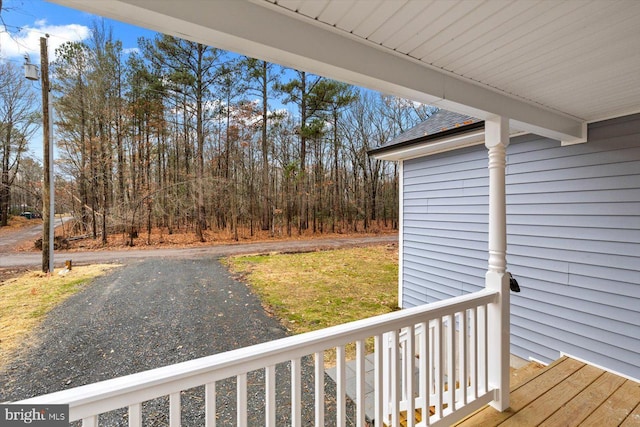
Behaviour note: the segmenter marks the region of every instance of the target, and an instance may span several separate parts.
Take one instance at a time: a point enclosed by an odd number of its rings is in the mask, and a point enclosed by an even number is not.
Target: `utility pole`
[[[42,250],[42,271],[46,273],[53,273],[54,225],[54,217],[55,213],[54,204],[54,192],[53,163],[52,124],[50,104],[50,94],[49,67],[47,38],[41,36],[40,43],[42,96],[43,108],[43,166],[44,170],[43,191],[43,227]]]

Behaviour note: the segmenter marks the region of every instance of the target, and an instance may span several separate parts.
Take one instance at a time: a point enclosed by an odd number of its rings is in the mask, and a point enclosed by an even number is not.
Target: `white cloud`
[[[140,49],[136,47],[132,48],[123,48],[122,52],[125,56],[126,55],[134,53],[139,53],[140,51]]]
[[[50,61],[55,59],[54,56],[55,49],[66,42],[73,41],[82,41],[89,37],[91,32],[89,28],[83,25],[76,24],[58,25],[49,25],[46,20],[36,20],[32,26],[23,26],[19,32],[11,34],[4,32],[0,33],[0,57],[8,59],[12,59],[23,58],[25,54],[29,55],[32,63],[39,63],[40,59],[40,37],[44,37],[48,34],[49,57]]]

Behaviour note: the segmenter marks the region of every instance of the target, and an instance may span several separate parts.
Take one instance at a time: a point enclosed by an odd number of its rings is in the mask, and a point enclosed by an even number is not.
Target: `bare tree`
[[[10,197],[11,189],[20,170],[20,164],[22,157],[27,150],[27,142],[37,129],[39,115],[36,111],[37,105],[37,98],[28,83],[24,78],[22,70],[9,62],[2,62],[0,66],[0,210],[0,226],[7,226],[11,203]]]
[[[260,131],[261,129],[260,143],[262,164],[261,179],[261,226],[262,230],[267,230],[272,229],[272,223],[273,211],[270,181],[269,155],[270,151],[270,142],[268,137],[269,119],[278,115],[269,112],[269,97],[274,87],[279,83],[279,79],[282,73],[282,69],[274,64],[251,58],[245,58],[243,64],[246,69],[246,75],[248,91],[260,98],[261,104]]]
[[[193,42],[166,35],[162,35],[156,38],[153,43],[149,42],[143,43],[147,57],[167,70],[169,79],[189,80],[191,84],[183,86],[184,94],[191,96],[195,104],[196,114],[196,181],[196,235],[200,241],[206,241],[203,232],[207,227],[206,215],[204,199],[204,145],[205,141],[204,120],[205,111],[204,107],[206,96],[217,78],[218,63],[220,58],[221,52],[217,49]]]
[[[75,178],[79,194],[79,231],[86,232],[90,223],[95,231],[94,222],[90,220],[89,211],[90,183],[94,181],[89,166],[89,156],[90,146],[88,93],[90,89],[87,76],[89,72],[89,49],[85,44],[74,42],[69,42],[60,46],[56,51],[57,60],[52,66],[54,81],[53,87],[55,92],[59,94],[55,103],[57,123],[58,146],[64,154],[60,160],[60,165],[67,173]]]

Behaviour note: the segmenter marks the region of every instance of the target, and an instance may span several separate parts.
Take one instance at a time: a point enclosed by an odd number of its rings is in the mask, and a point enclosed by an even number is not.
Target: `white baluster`
[[[419,365],[418,369],[419,375],[419,395],[422,403],[421,406],[423,423],[428,426],[429,422],[430,386],[429,388],[430,381],[429,362],[430,357],[429,340],[429,332],[430,330],[427,322],[423,322],[418,326],[420,327],[419,344]]]
[[[316,352],[315,355],[315,426],[324,426],[324,416],[325,394],[324,387],[325,389],[324,353],[322,352]]]
[[[302,427],[301,406],[301,359],[293,359],[291,363],[291,423],[292,427]]]
[[[390,340],[390,392],[391,421],[391,425],[398,426],[400,422],[399,414],[400,410],[400,399],[401,395],[400,382],[400,375],[401,377],[399,358],[399,335],[397,330],[389,332]]]
[[[404,362],[406,374],[405,392],[406,396],[407,418],[407,427],[415,427],[415,397],[414,370],[415,348],[415,329],[413,325],[406,327],[405,356]]]
[[[136,404],[130,405],[128,409],[129,427],[140,427],[142,424],[142,408],[140,403]]]
[[[479,360],[478,347],[478,331],[477,308],[472,308],[470,311],[470,345],[469,343],[470,351],[470,370],[469,377],[470,375],[472,399],[478,398],[478,364]]]
[[[97,427],[98,425],[98,415],[94,415],[96,416],[87,417],[82,420],[82,426],[85,427]]]
[[[209,383],[205,385],[205,427],[216,427],[216,386],[215,382],[213,383]]]
[[[337,384],[336,397],[336,404],[337,408],[336,423],[337,427],[344,427],[346,424],[346,377],[345,354],[345,346],[336,346],[336,353]]]
[[[236,390],[237,397],[236,401],[237,417],[237,427],[247,427],[247,375],[248,374],[244,373],[237,376],[237,385]]]
[[[181,423],[181,397],[180,392],[170,394],[170,411],[169,416],[170,420],[170,427],[180,427]]]
[[[456,349],[455,342],[456,344],[455,335],[456,331],[455,316],[456,315],[452,314],[448,316],[448,325],[449,323],[447,342],[447,354],[448,364],[447,368],[448,394],[447,400],[449,403],[447,410],[453,411],[455,407],[456,381]]]
[[[460,386],[458,404],[460,407],[465,406],[468,402],[468,331],[467,312],[466,310],[459,313],[459,331],[458,354],[459,352],[458,367],[459,372],[458,379]]]
[[[365,426],[365,351],[364,340],[357,340],[356,343],[356,425],[361,426]]]
[[[274,365],[272,365],[265,368],[265,425],[268,427],[276,427],[276,405],[277,407],[276,398],[276,369]]]
[[[442,318],[436,318],[435,335],[435,342],[434,344],[436,349],[434,358],[435,376],[435,414],[438,420],[443,417],[443,399],[444,377],[443,372],[444,368],[443,366],[445,359],[445,347],[443,341],[444,337],[443,330],[443,325]]]
[[[384,339],[382,335],[374,335],[374,404],[375,410],[374,415],[374,419],[378,425],[382,425],[383,417],[383,412],[385,407],[384,398],[384,393],[383,388],[385,384],[383,362],[383,354],[385,350],[383,342]]]

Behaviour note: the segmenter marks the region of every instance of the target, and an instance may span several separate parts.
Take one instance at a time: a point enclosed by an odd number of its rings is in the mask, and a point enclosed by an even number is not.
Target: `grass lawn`
[[[29,272],[15,278],[0,282],[0,332],[0,368],[8,361],[13,350],[20,346],[21,342],[52,308],[83,288],[90,280],[105,273],[117,265],[93,265],[89,266],[76,266],[64,276],[56,274],[49,277],[40,272]]]
[[[398,253],[396,246],[376,246],[370,247],[305,253],[231,257],[226,261],[233,272],[243,275],[267,308],[292,332],[298,334],[377,315],[397,310]]]

